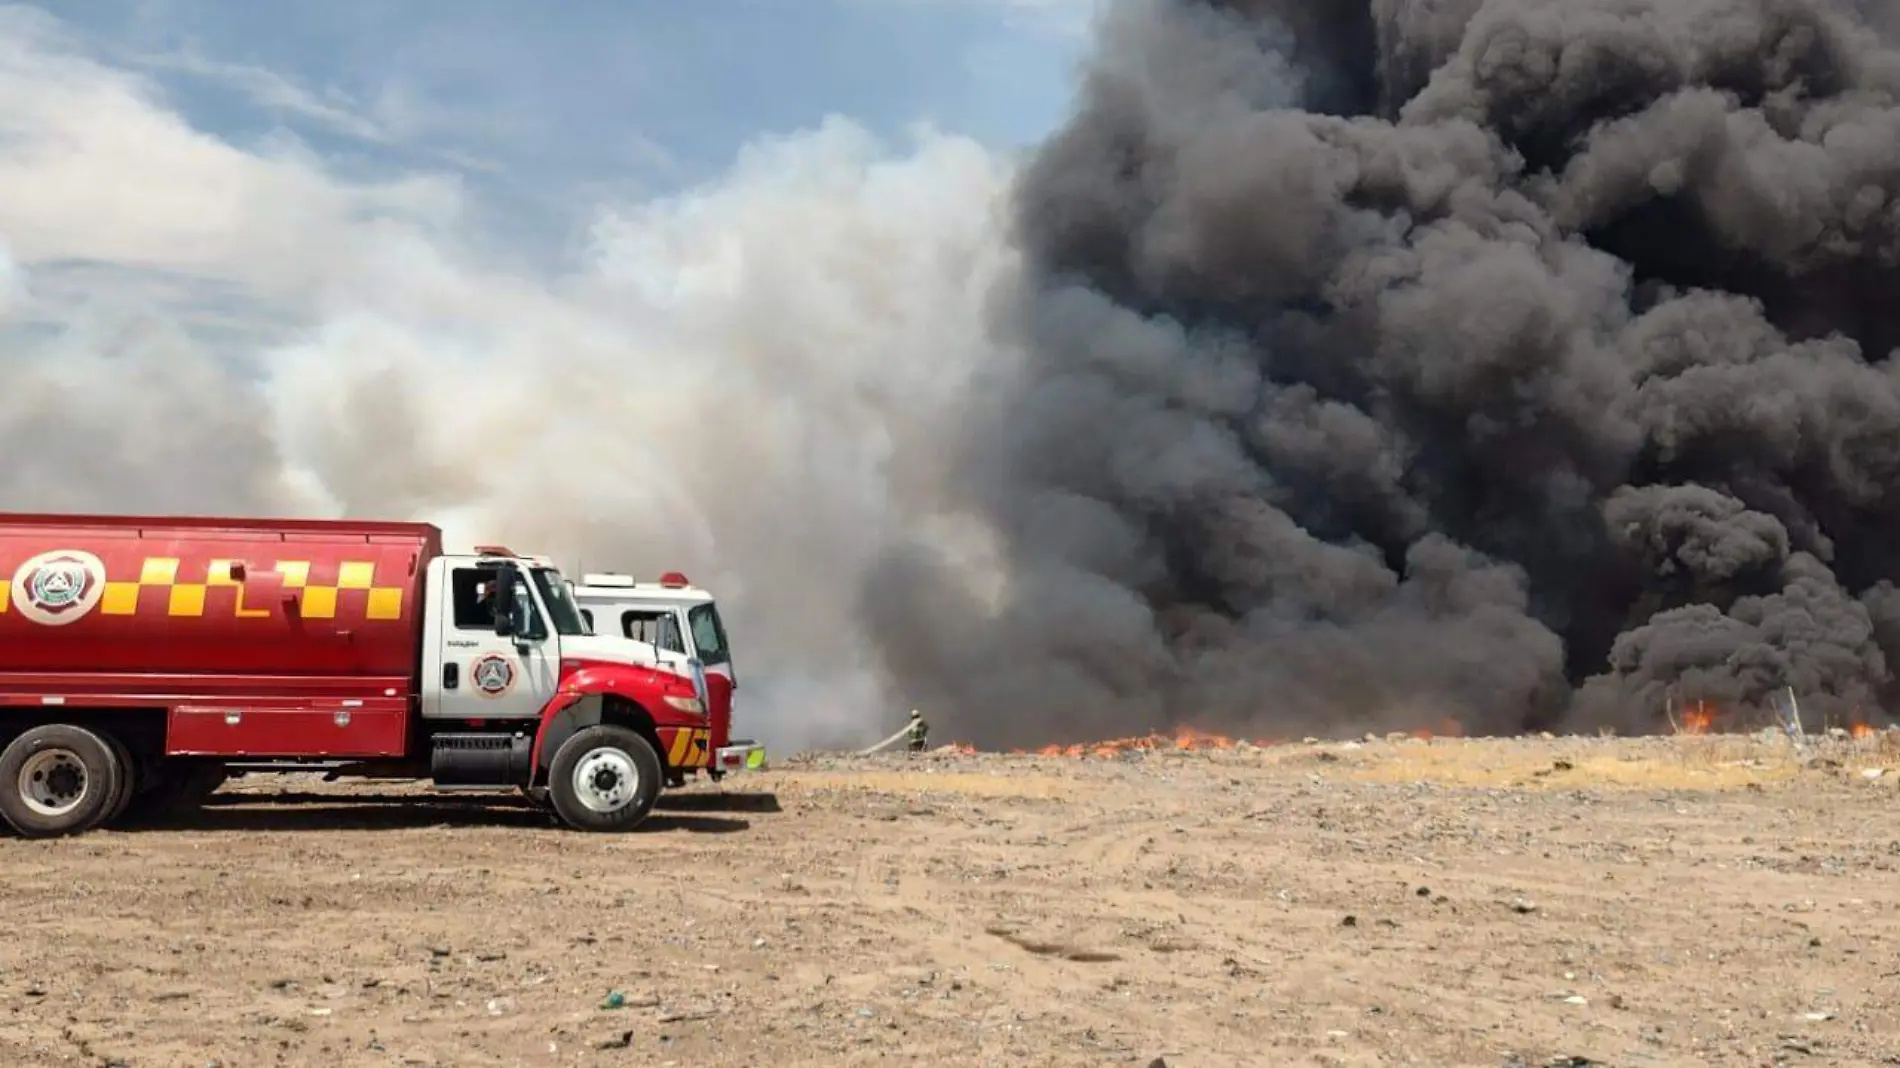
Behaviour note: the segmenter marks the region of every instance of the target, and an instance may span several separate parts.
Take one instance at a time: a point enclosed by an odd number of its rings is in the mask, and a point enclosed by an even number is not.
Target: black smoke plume
[[[1126,0],[1103,15],[1075,114],[1026,167],[1012,203],[1025,274],[997,300],[997,332],[1019,357],[985,384],[956,466],[967,503],[1000,530],[1004,588],[991,597],[921,548],[887,562],[871,591],[894,676],[910,681],[951,732],[988,745],[1027,745],[1191,724],[1263,735],[1404,727],[1456,718],[1471,732],[1662,724],[1669,698],[1756,710],[1792,687],[1810,724],[1893,702],[1900,631],[1900,270],[1900,53],[1888,44],[1892,5],[1802,0]]]

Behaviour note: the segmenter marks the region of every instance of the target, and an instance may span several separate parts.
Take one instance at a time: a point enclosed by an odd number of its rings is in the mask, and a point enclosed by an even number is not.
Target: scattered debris
[[[659,1015],[656,1021],[663,1024],[668,1023],[697,1021],[711,1019],[719,1014],[714,1010],[700,1010],[688,1012],[666,1012]]]
[[[1052,956],[1079,963],[1107,963],[1122,960],[1118,954],[1101,951],[1083,950],[1060,944],[1027,939],[1010,929],[992,926],[985,928],[985,932],[1033,954],[1041,956]]]

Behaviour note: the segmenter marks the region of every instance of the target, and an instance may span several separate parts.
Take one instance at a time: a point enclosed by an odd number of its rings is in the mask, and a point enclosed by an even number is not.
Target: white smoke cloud
[[[43,16],[0,8],[0,250],[0,361],[10,387],[0,394],[0,507],[326,514],[432,519],[458,544],[496,540],[594,570],[683,570],[721,595],[737,647],[742,728],[782,747],[879,737],[908,704],[883,678],[856,604],[863,577],[887,542],[946,525],[933,472],[970,374],[993,353],[984,331],[987,292],[1013,265],[998,212],[1011,164],[973,141],[922,128],[897,152],[845,119],[750,145],[725,176],[666,200],[599,206],[584,253],[560,275],[539,276],[484,260],[458,183],[428,174],[370,185],[345,179],[306,151],[250,152],[190,127],[144,79],[86,58]]]

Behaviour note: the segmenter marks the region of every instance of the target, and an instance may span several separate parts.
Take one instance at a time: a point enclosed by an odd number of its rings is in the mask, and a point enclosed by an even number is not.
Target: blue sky
[[[40,5],[86,37],[100,55],[152,77],[191,124],[243,147],[291,131],[335,167],[448,167],[459,171],[493,202],[532,211],[579,199],[643,197],[698,183],[728,166],[740,145],[760,133],[810,128],[829,114],[843,114],[891,138],[921,120],[1004,149],[1031,144],[1060,122],[1086,35],[1089,0],[573,0],[541,5],[514,0],[342,0],[302,4],[204,0],[73,0]]]

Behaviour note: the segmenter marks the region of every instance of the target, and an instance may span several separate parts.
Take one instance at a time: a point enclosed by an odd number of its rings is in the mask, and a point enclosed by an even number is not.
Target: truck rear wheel
[[[118,799],[123,772],[113,749],[95,732],[69,724],[45,724],[25,731],[0,753],[0,815],[25,838],[46,838],[83,832],[102,822]]]
[[[607,832],[630,830],[644,820],[651,811],[660,793],[664,768],[653,745],[635,731],[615,725],[596,725],[577,732],[559,747],[550,766],[549,797],[556,812],[567,825],[584,831]]]

